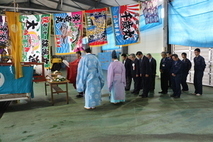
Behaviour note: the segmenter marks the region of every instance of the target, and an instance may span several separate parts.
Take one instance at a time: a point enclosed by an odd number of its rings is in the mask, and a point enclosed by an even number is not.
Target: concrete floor
[[[70,100],[70,104],[66,104],[65,98],[65,94],[55,95],[55,106],[51,106],[49,92],[47,98],[44,94],[44,83],[39,83],[34,85],[35,93],[35,98],[30,101],[25,101],[18,104],[11,104],[0,121],[0,142],[73,142],[173,142],[205,142],[213,142],[213,88],[208,87],[204,87],[204,95],[199,97],[189,94],[193,92],[193,86],[190,84],[190,92],[183,93],[180,99],[173,99],[166,95],[161,97],[158,93],[160,86],[158,78],[156,81],[156,90],[152,96],[147,99],[143,99],[128,92],[127,95],[126,103],[118,105],[114,105],[109,103],[108,95],[104,95],[102,105],[93,110],[83,110],[84,101],[83,97],[79,99],[75,98],[76,93],[71,84],[69,86]],[[172,94],[171,89],[168,94]]]

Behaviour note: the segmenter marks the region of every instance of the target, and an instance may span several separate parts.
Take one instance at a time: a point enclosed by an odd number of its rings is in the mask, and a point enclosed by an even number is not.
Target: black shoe
[[[174,96],[174,98],[180,98],[180,96]]]
[[[189,91],[187,90],[183,90],[182,88],[182,91]]]
[[[75,96],[78,98],[82,98],[84,96],[80,94]]]
[[[148,98],[148,96],[142,96],[142,98]]]
[[[170,97],[176,97],[174,95],[170,95]]]
[[[158,93],[164,94],[167,94],[167,92],[164,92],[162,91]]]
[[[135,95],[138,95],[140,93],[138,92],[134,92]]]
[[[133,94],[136,92],[134,91],[130,92]]]
[[[130,91],[130,89],[125,89],[125,91]]]

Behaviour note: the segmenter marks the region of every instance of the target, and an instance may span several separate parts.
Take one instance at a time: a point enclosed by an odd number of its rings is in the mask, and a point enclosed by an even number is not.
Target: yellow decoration
[[[6,12],[6,16],[9,30],[9,34],[11,39],[12,53],[12,60],[14,64],[15,68],[15,78],[17,79],[23,77],[21,62],[22,54],[22,36],[21,21],[20,23],[19,18],[20,14],[16,12]]]

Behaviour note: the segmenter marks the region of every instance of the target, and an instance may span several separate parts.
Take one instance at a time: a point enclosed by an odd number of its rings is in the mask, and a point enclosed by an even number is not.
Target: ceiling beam
[[[112,7],[112,5],[109,5],[105,3],[101,2],[99,1],[101,0],[70,0],[73,1],[83,4],[90,6],[94,6],[93,7],[97,5],[97,1],[98,3],[98,7],[102,8],[103,7]]]
[[[56,9],[61,10],[62,10],[62,6],[63,2],[64,1],[60,0],[58,2],[58,4]]]
[[[63,2],[62,4],[66,6],[78,9],[82,10],[86,10],[84,9],[83,8],[72,5],[68,4]],[[47,0],[49,1],[57,3],[60,3],[56,0]]]
[[[36,11],[40,12],[39,11],[43,12],[56,13],[60,13],[65,11],[63,11],[57,10],[49,7],[40,5],[35,3],[31,3],[31,7],[29,7],[28,2],[21,2],[19,3],[18,4],[18,8],[16,9],[23,11],[21,10],[26,11]],[[14,9],[14,7],[12,6],[4,6],[0,5],[0,9],[6,9],[4,10],[9,9],[15,10]]]

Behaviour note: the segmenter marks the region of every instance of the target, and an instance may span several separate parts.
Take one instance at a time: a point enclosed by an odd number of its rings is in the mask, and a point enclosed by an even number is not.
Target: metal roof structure
[[[18,11],[25,14],[29,14],[46,13],[54,13],[71,12],[84,10],[100,8],[118,6],[123,5],[136,3],[139,1],[146,1],[144,0],[0,0],[0,13],[3,14],[5,10],[6,11]]]

